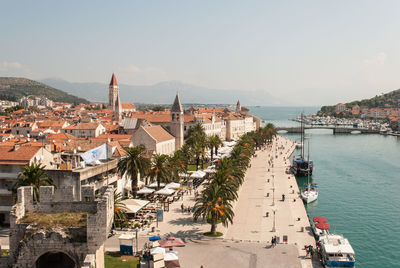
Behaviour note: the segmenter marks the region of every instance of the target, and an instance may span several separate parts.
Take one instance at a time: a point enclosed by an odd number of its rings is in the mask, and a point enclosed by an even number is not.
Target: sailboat
[[[318,196],[318,189],[316,184],[312,184],[310,181],[310,168],[308,171],[308,180],[306,186],[305,184],[301,193],[301,197],[307,204],[317,200]],[[309,157],[309,141],[308,143],[308,159]]]
[[[313,167],[313,161],[309,160],[305,160],[304,155],[304,138],[305,140],[304,133],[304,125],[303,114],[301,114],[301,142],[300,144],[301,152],[300,156],[296,158],[294,157],[293,156],[292,169],[296,177],[305,177],[309,172],[311,176],[312,175]]]

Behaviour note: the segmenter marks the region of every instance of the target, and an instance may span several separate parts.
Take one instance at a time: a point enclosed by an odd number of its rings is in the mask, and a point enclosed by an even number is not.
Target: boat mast
[[[310,181],[310,169],[309,154],[309,147],[310,149],[309,142],[309,138],[308,140],[308,153],[307,162],[308,178],[308,193],[310,193],[311,186]]]
[[[303,117],[303,113],[301,113],[301,131],[300,129],[301,133],[301,159],[304,160],[304,126]]]

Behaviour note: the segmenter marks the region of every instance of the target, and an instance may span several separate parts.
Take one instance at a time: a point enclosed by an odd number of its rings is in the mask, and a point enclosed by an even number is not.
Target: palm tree
[[[222,141],[218,135],[213,135],[208,138],[208,145],[210,149],[211,155],[211,161],[213,161],[214,150],[215,148],[215,153],[217,156],[218,150],[218,148],[223,144]]]
[[[153,181],[155,179],[157,182],[157,189],[160,189],[160,183],[163,182],[168,182],[172,180],[172,174],[169,162],[169,158],[167,155],[163,154],[156,154],[152,156],[154,157],[153,158],[151,163],[150,176]]]
[[[225,189],[217,184],[212,183],[205,188],[200,196],[196,200],[193,210],[194,219],[197,220],[201,216],[211,219],[211,234],[216,236],[216,227],[218,222],[221,221],[224,226],[226,226],[230,223],[234,223],[233,222],[234,213],[229,199],[225,199]]]
[[[136,198],[138,187],[137,188],[138,180],[138,175],[146,176],[149,170],[150,166],[150,160],[144,156],[145,150],[145,146],[141,145],[133,148],[125,148],[125,150],[128,154],[128,155],[120,159],[117,166],[118,170],[123,176],[125,174],[132,179],[132,194],[134,198]]]
[[[24,186],[33,186],[33,201],[39,201],[39,194],[40,186],[54,186],[52,179],[48,175],[41,164],[31,163],[33,164],[25,165],[23,170],[19,173],[17,182],[13,185],[13,191],[16,192],[19,187]]]
[[[203,167],[205,155],[205,146],[200,142],[196,142],[195,144],[194,142],[193,151],[194,157],[196,161],[196,169],[197,171],[200,164],[200,159],[202,163],[202,169]]]
[[[117,227],[122,227],[124,222],[127,220],[127,215],[126,213],[127,209],[125,204],[121,202],[122,200],[122,194],[119,192],[117,192],[117,189],[114,189],[114,226]]]

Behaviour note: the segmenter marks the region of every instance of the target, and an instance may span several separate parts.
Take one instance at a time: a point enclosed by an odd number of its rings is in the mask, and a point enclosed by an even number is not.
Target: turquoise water
[[[356,253],[357,267],[365,268],[370,267],[400,267],[400,138],[380,135],[363,135],[341,134],[333,135],[331,130],[311,130],[306,132],[306,136],[310,136],[310,155],[315,164],[315,168],[312,177],[313,181],[319,185],[319,200],[306,206],[307,211],[311,217],[320,215],[326,217],[331,226],[331,232],[342,234],[349,239]],[[309,113],[316,112],[316,108],[290,108],[252,107],[251,112],[265,120],[270,121],[279,126],[287,126],[295,124],[285,119],[295,117],[301,112]],[[295,140],[299,140],[299,135],[288,134],[284,135]],[[306,178],[299,180],[299,186],[306,182]]]

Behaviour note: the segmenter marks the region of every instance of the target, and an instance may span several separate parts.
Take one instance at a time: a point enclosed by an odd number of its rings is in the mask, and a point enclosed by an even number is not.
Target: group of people
[[[306,255],[307,258],[309,255],[312,260],[314,254],[315,253],[314,248],[312,245],[305,245]]]
[[[187,213],[191,213],[192,209],[190,206],[186,207],[185,208],[184,203],[181,204],[181,209],[182,213],[187,212]]]

